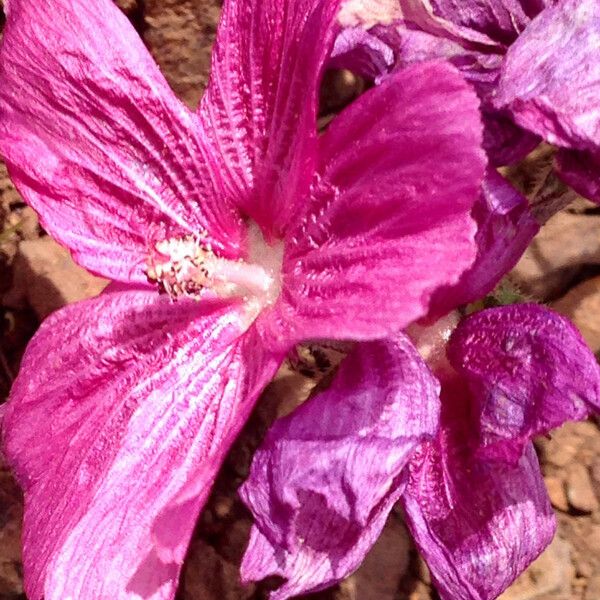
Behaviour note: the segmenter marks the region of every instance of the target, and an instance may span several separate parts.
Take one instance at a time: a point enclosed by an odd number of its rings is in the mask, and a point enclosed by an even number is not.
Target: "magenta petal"
[[[491,166],[500,166],[513,164],[521,160],[539,144],[541,140],[538,136],[526,130],[514,123],[506,111],[497,111],[488,106],[482,110],[485,127],[484,132],[484,146]]]
[[[385,79],[383,83],[362,96],[334,120],[321,139],[319,175],[314,185],[311,202],[297,231],[288,238],[283,268],[284,286],[280,306],[287,335],[297,339],[316,337],[367,339],[392,333],[428,312],[430,296],[438,288],[455,282],[475,259],[474,226],[470,213],[478,197],[486,159],[481,148],[481,126],[476,95],[455,69],[446,63],[428,63],[409,67]]]
[[[470,433],[462,431],[462,440],[451,426],[445,428],[437,443],[424,445],[419,457],[411,462],[411,479],[402,498],[406,521],[415,541],[427,563],[440,596],[442,600],[494,600],[536,558],[552,539],[555,529],[555,520],[547,495],[535,452],[530,443],[516,466],[474,460],[466,452],[464,440]]]
[[[242,229],[225,194],[219,166],[209,152],[194,115],[177,100],[130,23],[110,0],[45,0],[41,2],[7,0],[7,19],[0,58],[0,152],[7,162],[12,179],[25,199],[39,212],[45,229],[70,249],[79,263],[95,272],[120,281],[144,281],[143,268],[149,244],[157,237],[206,232],[212,245],[235,257]]]
[[[145,291],[114,292],[68,307],[50,316],[30,343],[11,394],[3,426],[5,452],[25,492],[24,543],[25,584],[30,600],[98,599],[103,598],[167,600],[174,597],[179,571],[197,515],[209,492],[212,481],[228,447],[243,424],[261,388],[275,372],[278,357],[262,354],[252,331],[243,334],[237,305],[219,303],[171,302]]]
[[[279,600],[332,585],[356,569],[377,538],[393,505],[404,489],[405,481],[403,469],[414,448],[425,439],[431,439],[437,430],[439,407],[439,385],[408,339],[403,336],[393,341],[360,344],[344,361],[331,387],[309,400],[289,416],[276,422],[254,458],[249,479],[241,489],[242,498],[252,511],[256,521],[242,566],[242,577],[246,580],[259,580],[270,575],[280,575],[288,580],[272,596],[272,600]]]
[[[526,29],[508,52],[503,66],[496,99],[497,106],[509,108],[517,122],[522,126],[538,134],[551,143],[581,150],[593,150],[600,142],[600,84],[598,58],[598,37],[600,33],[600,4],[595,0],[560,0],[555,5],[544,10]]]
[[[480,435],[480,455],[512,461],[516,460],[533,435],[544,433],[568,420],[584,419],[591,411],[600,409],[600,366],[576,329],[567,319],[541,306],[521,304],[486,310],[474,314],[460,323],[451,338],[448,348],[448,356],[453,366],[469,383],[472,393],[479,399],[481,412]]]
[[[317,135],[316,122],[318,90],[324,64],[330,52],[337,29],[334,21],[341,0],[253,0],[245,1],[225,0],[212,60],[211,79],[199,110],[200,119],[212,137],[212,144],[221,157],[241,210],[255,220],[272,236],[279,237],[303,204],[314,169]]]
[[[556,160],[556,165],[560,178],[580,194],[596,203],[600,203],[600,146],[598,146],[595,151],[582,151],[563,149],[559,150]]]
[[[434,296],[432,312],[444,314],[456,307],[482,298],[495,288],[498,283],[515,265],[539,229],[539,225],[533,216],[526,198],[493,169],[488,169],[483,183],[480,201],[476,205],[473,212],[478,228],[476,236],[477,254],[475,262],[461,277],[456,285],[439,290]]]

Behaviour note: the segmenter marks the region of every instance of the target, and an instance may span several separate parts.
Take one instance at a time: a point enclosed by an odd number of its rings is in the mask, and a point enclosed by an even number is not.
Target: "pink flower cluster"
[[[555,526],[531,437],[600,408],[600,367],[572,325],[547,309],[530,304],[484,310],[461,319],[456,309],[489,293],[517,260],[539,227],[526,201],[493,167],[519,159],[542,138],[560,147],[557,166],[567,183],[600,202],[600,62],[595,51],[600,34],[600,4],[595,0],[477,0],[386,0],[364,20],[354,0],[225,0],[206,95],[193,113],[176,98],[127,19],[109,0],[4,0],[7,19],[0,51],[0,152],[22,197],[38,212],[45,230],[70,249],[77,263],[114,282],[99,297],[66,307],[47,318],[29,346],[3,416],[3,449],[25,493],[23,548],[26,590],[30,600],[165,600],[174,598],[189,539],[223,459],[267,383],[297,343],[317,339],[357,341],[330,386],[272,427],[240,492],[256,519],[241,570],[245,581],[278,574],[286,580],[271,596],[279,600],[332,585],[356,569],[380,532],[392,506],[399,501],[443,600],[490,600],[497,597],[551,540]],[[318,94],[323,71],[341,65],[373,79],[375,85],[334,118],[322,134],[317,131]]]

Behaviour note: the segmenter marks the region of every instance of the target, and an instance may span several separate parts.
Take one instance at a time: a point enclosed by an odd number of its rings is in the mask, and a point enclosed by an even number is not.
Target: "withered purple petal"
[[[328,66],[330,68],[348,69],[368,79],[375,80],[392,70],[396,62],[396,53],[394,48],[398,43],[397,39],[398,34],[394,27],[375,27],[368,31],[358,26],[346,28],[337,36]]]
[[[309,400],[289,416],[276,422],[254,459],[249,479],[241,489],[242,497],[253,513],[256,521],[242,567],[244,580],[258,580],[270,575],[281,575],[288,581],[272,595],[272,599],[282,600],[298,594],[323,588],[341,579],[357,568],[381,530],[392,506],[404,488],[403,468],[416,445],[436,434],[439,408],[438,384],[408,339],[400,335],[395,341],[364,343],[357,347],[342,364],[332,386]]]
[[[436,15],[458,25],[486,35],[491,39],[505,46],[509,46],[528,24],[533,16],[543,9],[545,4],[545,0],[431,0],[431,4]],[[402,2],[406,0],[398,0]]]
[[[372,27],[361,35],[355,31],[343,30],[338,39],[346,51],[336,59],[336,65],[354,69],[377,80],[394,69],[403,68],[407,65],[435,59],[449,60],[476,89],[481,99],[485,125],[484,144],[491,164],[497,166],[510,164],[524,157],[539,141],[538,136],[514,123],[506,110],[498,110],[492,105],[504,57],[508,49],[528,27],[532,19],[547,6],[553,4],[553,0],[489,0],[457,2],[453,0],[398,0],[398,13],[403,17],[390,24]],[[340,63],[345,58],[346,64]]]
[[[448,347],[448,356],[453,366],[468,382],[473,395],[479,400],[481,413],[479,455],[506,461],[518,461],[523,449],[534,435],[545,433],[567,421],[585,418],[591,412],[600,410],[600,366],[576,329],[567,319],[541,306],[530,304],[520,304],[481,311],[465,319],[455,330]]]
[[[401,498],[407,524],[420,551],[427,563],[441,600],[495,600],[552,540],[555,530],[555,519],[548,498],[533,445],[529,444],[515,466],[475,459],[471,454],[472,432],[454,425],[465,416],[456,414],[454,420],[442,417],[442,431],[436,443],[425,444],[410,465],[410,482]],[[466,408],[464,402],[456,402],[456,406]],[[452,403],[451,399],[443,399],[443,403]]]
[[[508,108],[519,124],[538,134],[551,143],[578,150],[596,151],[600,143],[600,82],[597,55],[597,41],[600,34],[600,4],[595,0],[561,0],[554,5],[546,8],[526,29],[508,51],[503,65],[495,102],[496,106]]]

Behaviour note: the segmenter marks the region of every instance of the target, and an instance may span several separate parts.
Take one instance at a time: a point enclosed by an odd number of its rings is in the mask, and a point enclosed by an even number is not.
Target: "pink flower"
[[[368,340],[392,334],[428,312],[435,290],[455,283],[475,258],[473,208],[484,171],[477,98],[452,66],[432,62],[395,74],[339,115],[320,138],[316,130],[317,96],[321,73],[335,37],[338,0],[226,0],[213,58],[212,79],[197,113],[192,113],[176,99],[126,18],[107,0],[7,0],[7,20],[0,56],[0,151],[23,198],[39,212],[44,227],[70,250],[81,265],[115,282],[105,295],[61,310],[45,322],[27,350],[4,417],[4,449],[25,492],[24,553],[26,591],[30,600],[172,599],[190,535],[225,453],[287,351],[300,340],[319,337]]]

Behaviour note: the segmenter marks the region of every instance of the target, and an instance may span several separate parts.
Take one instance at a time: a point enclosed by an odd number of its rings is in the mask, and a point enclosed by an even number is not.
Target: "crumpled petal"
[[[317,139],[316,117],[319,85],[324,64],[330,52],[338,29],[334,23],[340,0],[253,0],[245,1],[225,0],[212,59],[211,78],[199,110],[199,116],[228,173],[239,208],[258,223],[271,237],[281,237],[285,229],[304,203],[314,170]]]
[[[148,248],[157,238],[201,232],[210,244],[227,256],[238,256],[242,225],[225,192],[220,166],[210,151],[194,115],[176,98],[128,20],[110,0],[39,0],[6,0],[7,18],[0,57],[0,149],[13,181],[26,201],[39,213],[44,227],[71,251],[81,265],[101,275],[123,281],[145,281],[143,270]]]
[[[595,0],[561,0],[543,11],[526,29],[508,51],[503,65],[495,102],[497,107],[507,107],[520,125],[540,135],[547,141],[557,145],[580,150],[594,150],[600,144],[600,84],[598,56],[598,37],[600,33],[600,4]]]
[[[472,433],[446,422],[436,443],[423,445],[419,455],[411,461],[409,468],[411,472],[410,482],[401,498],[406,522],[421,553],[427,563],[441,600],[493,600],[499,596],[551,541],[555,531],[555,517],[549,502],[533,445],[529,444],[516,466],[474,459],[469,452],[467,440]],[[462,415],[455,415],[454,424],[460,422]]]
[[[428,63],[401,70],[362,96],[334,120],[321,139],[319,172],[313,187],[312,198],[300,225],[287,239],[283,265],[284,286],[278,307],[279,334],[290,339],[323,338],[368,339],[393,334],[428,311],[431,294],[439,287],[454,283],[475,259],[474,225],[470,212],[478,197],[486,159],[481,148],[481,127],[476,96],[455,69],[446,63]]]
[[[475,205],[473,214],[478,226],[476,237],[477,255],[475,262],[461,277],[458,283],[451,287],[438,290],[434,296],[432,313],[444,314],[452,309],[485,297],[515,265],[539,229],[539,225],[535,219],[526,198],[493,169],[488,169],[482,187],[482,192],[479,202]]]
[[[534,435],[545,433],[567,421],[583,419],[593,410],[600,410],[600,366],[576,329],[567,319],[541,306],[521,304],[480,311],[461,322],[450,339],[447,352],[451,364],[468,382],[473,395],[479,399],[481,414],[480,424],[479,455],[509,461],[517,461],[523,449]]]
[[[279,575],[288,579],[270,598],[278,600],[327,587],[355,570],[377,538],[393,505],[405,487],[403,469],[416,445],[436,434],[439,409],[439,385],[407,337],[399,336],[393,341],[364,343],[358,346],[343,362],[330,388],[310,399],[289,416],[276,422],[254,458],[250,476],[239,492],[255,518],[249,547],[243,559],[242,576],[244,580],[259,580],[270,575]]]
[[[585,197],[597,203],[600,203],[600,146],[598,146],[595,151],[583,151],[560,149],[556,156],[555,165],[560,178],[580,194]]]
[[[508,111],[500,111],[493,108],[490,103],[498,79],[503,57],[504,47],[473,45],[469,39],[456,34],[450,21],[444,21],[450,29],[428,28],[427,22],[421,23],[425,30],[418,28],[412,23],[399,22],[386,26],[377,26],[365,31],[360,27],[346,28],[338,35],[329,66],[333,68],[346,68],[379,84],[393,70],[430,60],[445,60],[451,62],[475,88],[482,101],[482,114],[485,128],[483,144],[491,164],[497,166],[512,164],[520,160],[539,143],[539,137],[515,124],[510,117]]]
[[[500,48],[502,44],[491,37],[484,31],[484,27],[479,28],[467,19],[456,18],[459,11],[452,10],[450,5],[443,1],[433,0],[399,0],[401,11],[401,17],[399,21],[433,34],[441,38],[453,39],[466,45],[473,44],[489,51]],[[473,7],[473,2],[467,2],[468,6]],[[485,4],[494,0],[483,0]]]
[[[173,599],[186,548],[198,514],[227,449],[247,417],[262,387],[273,376],[280,358],[261,353],[252,329],[242,335],[239,306],[220,302],[171,301],[146,291],[113,292],[62,309],[47,319],[28,347],[5,414],[3,428],[5,453],[25,493],[24,542],[25,587],[30,600],[101,599]],[[192,486],[199,492],[194,496],[187,493]]]
[[[510,45],[514,40],[525,28],[533,17],[543,9],[548,0],[430,0],[434,11],[436,15],[457,25],[476,31],[505,46]],[[424,4],[427,0],[421,0]],[[403,2],[408,0],[399,0]]]
[[[381,26],[366,30],[361,26],[344,28],[337,37],[327,68],[348,69],[361,76],[375,81],[380,77],[392,70],[396,63],[396,53],[395,49],[399,44],[398,35],[395,27],[389,27]]]
[[[490,39],[468,28],[464,28],[434,14],[431,6],[418,0],[403,6],[405,19],[366,28],[359,26],[344,28],[337,37],[331,60],[331,67],[346,68],[373,79],[379,79],[394,68],[437,59],[447,60],[453,63],[480,92],[490,87],[497,77],[501,62],[501,47]]]

